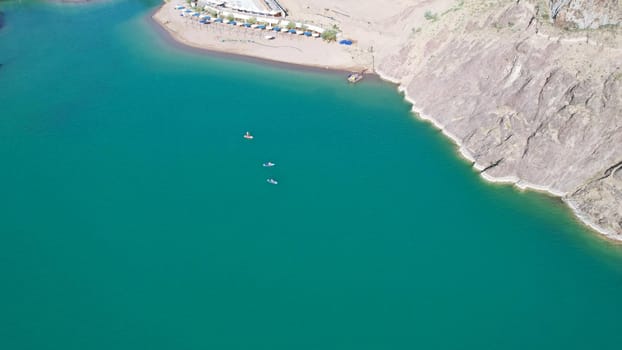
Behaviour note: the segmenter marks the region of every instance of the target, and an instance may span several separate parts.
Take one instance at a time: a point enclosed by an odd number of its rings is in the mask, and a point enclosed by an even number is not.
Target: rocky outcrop
[[[608,168],[598,176],[580,187],[565,198],[568,204],[588,223],[612,237],[618,236],[622,226],[622,160]]]
[[[511,182],[519,186],[545,190],[562,197],[584,220],[613,238],[622,238],[622,43],[619,29],[600,32],[565,31],[550,25],[535,2],[507,1],[491,8],[468,6],[447,14],[421,31],[399,51],[379,57],[378,72],[399,83],[422,116],[430,118],[459,144],[462,152],[487,179]]]
[[[622,6],[619,0],[549,0],[549,6],[552,19],[556,25],[567,28],[588,29],[595,29],[603,26],[618,25],[622,22]]]
[[[462,153],[487,180],[513,183],[520,187],[546,191],[560,197],[588,224],[612,238],[622,240],[622,34],[619,0],[396,0],[377,5],[356,0],[316,0],[312,2],[292,0],[287,3],[293,18],[304,18],[306,22],[326,28],[339,27],[343,38],[356,38],[356,44],[344,51],[360,66],[373,69],[383,77],[397,83],[420,116],[430,120],[458,144]],[[271,50],[267,58],[283,58]],[[257,49],[247,52],[259,57]]]
[[[461,153],[473,162],[475,168],[488,180],[514,183],[519,187],[543,190],[560,197],[588,224],[612,238],[622,240],[622,36],[620,0],[456,0],[397,0],[383,3],[382,8],[355,0],[316,0],[312,2],[288,1],[291,13],[320,26],[341,28],[345,37],[360,38],[347,53],[362,66],[374,69],[383,77],[397,83],[422,117],[431,120],[459,145]]]

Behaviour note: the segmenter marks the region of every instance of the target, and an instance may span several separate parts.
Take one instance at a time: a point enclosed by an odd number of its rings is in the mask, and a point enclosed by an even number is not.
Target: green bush
[[[427,10],[424,14],[425,19],[430,21],[434,21],[438,20],[438,14],[431,12],[433,11]]]
[[[337,37],[337,31],[336,31],[332,29],[328,29],[330,30],[326,30],[321,34],[321,38],[326,41],[330,42],[332,41],[336,41]]]

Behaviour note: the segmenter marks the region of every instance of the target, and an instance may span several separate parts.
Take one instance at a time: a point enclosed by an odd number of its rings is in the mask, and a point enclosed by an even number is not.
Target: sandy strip
[[[273,31],[248,28],[220,23],[201,24],[197,17],[180,16],[180,11],[173,9],[178,3],[166,2],[151,17],[168,32],[176,40],[186,45],[206,50],[240,55],[289,64],[344,71],[356,71],[369,68],[357,62],[354,48],[348,47],[334,43],[328,43],[319,38],[312,38],[294,34],[282,33],[277,33]],[[265,35],[272,35],[276,39],[266,40]]]
[[[275,64],[283,64],[292,68],[316,70],[358,71],[364,69],[376,73],[377,77],[397,85],[397,89],[404,94],[406,100],[412,104],[412,112],[421,119],[430,122],[457,145],[458,154],[470,162],[476,170],[481,172],[484,166],[478,163],[458,138],[450,132],[436,119],[423,113],[412,97],[408,95],[401,81],[377,69],[373,57],[378,53],[397,52],[409,39],[410,32],[400,27],[380,25],[390,23],[398,23],[403,14],[407,19],[415,18],[410,24],[414,27],[426,25],[422,15],[425,9],[433,9],[440,12],[454,4],[453,0],[422,1],[400,0],[385,4],[380,8],[370,5],[364,6],[357,0],[344,0],[342,5],[354,12],[350,13],[340,8],[330,0],[318,0],[310,7],[297,0],[290,0],[286,4],[291,12],[313,21],[312,23],[328,25],[337,21],[346,34],[361,40],[352,47],[345,47],[335,43],[329,44],[321,40],[283,33],[270,32],[216,23],[200,25],[197,18],[182,17],[174,7],[177,3],[169,2],[162,5],[152,17],[163,28],[168,32],[175,41],[191,47],[220,53],[224,56],[235,55],[242,57],[250,57]],[[511,184],[520,189],[541,192],[562,200],[585,226],[599,233],[601,237],[620,243],[622,237],[607,231],[593,222],[568,201],[564,199],[565,194],[548,187],[530,183],[515,177],[493,177],[485,173],[479,173],[484,180],[495,183]],[[268,34],[276,36],[276,40],[267,40],[263,37]],[[416,16],[411,15],[416,12],[422,12]]]

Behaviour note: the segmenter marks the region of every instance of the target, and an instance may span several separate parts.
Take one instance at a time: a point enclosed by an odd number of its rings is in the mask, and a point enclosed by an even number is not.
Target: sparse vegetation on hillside
[[[441,14],[441,16],[442,16],[448,13],[460,10],[463,6],[465,1],[461,0],[457,2],[456,5],[448,9]]]
[[[434,13],[430,10],[426,10],[424,14],[425,19],[431,21],[437,21],[438,19],[438,14],[436,13]]]

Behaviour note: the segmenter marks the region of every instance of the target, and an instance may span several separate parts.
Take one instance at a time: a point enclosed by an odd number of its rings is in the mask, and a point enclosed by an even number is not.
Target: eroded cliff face
[[[378,58],[378,72],[400,82],[407,96],[414,101],[415,109],[430,117],[459,143],[464,154],[473,160],[476,168],[488,179],[515,182],[520,186],[547,190],[564,198],[584,220],[612,237],[622,239],[622,42],[619,28],[587,32],[563,30],[551,25],[547,19],[550,14],[541,12],[540,2],[508,1],[498,3],[479,1],[463,5],[413,34],[407,46]]]
[[[622,162],[613,165],[602,173],[602,175],[590,180],[565,198],[569,205],[575,209],[583,219],[592,224],[598,229],[604,229],[607,233],[613,237],[619,237],[622,224],[622,190]]]
[[[549,0],[549,7],[552,19],[556,25],[567,28],[588,29],[595,29],[603,26],[618,25],[622,22],[622,7],[619,0]]]

